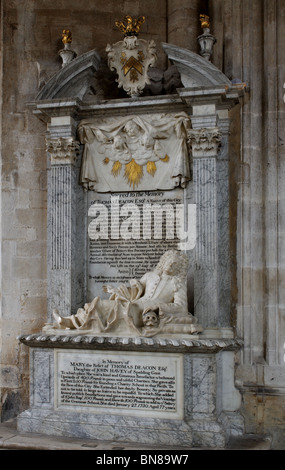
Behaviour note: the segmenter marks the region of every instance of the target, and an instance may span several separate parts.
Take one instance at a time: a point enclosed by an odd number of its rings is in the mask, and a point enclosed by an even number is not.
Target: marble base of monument
[[[58,436],[136,442],[146,444],[193,447],[223,448],[230,436],[243,433],[243,422],[239,412],[239,395],[234,386],[233,375],[234,353],[240,346],[239,341],[229,337],[212,339],[207,337],[167,338],[122,337],[58,334],[53,335],[43,334],[23,335],[19,340],[30,347],[30,408],[19,415],[17,419],[19,432],[31,432]]]

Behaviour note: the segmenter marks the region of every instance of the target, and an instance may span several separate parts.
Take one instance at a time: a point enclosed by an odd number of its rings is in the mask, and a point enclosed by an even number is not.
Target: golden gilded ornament
[[[200,20],[202,29],[208,28],[210,27],[209,16],[202,14],[200,14]]]
[[[125,36],[133,35],[137,35],[140,30],[141,26],[145,21],[145,17],[143,16],[142,16],[137,19],[133,19],[131,16],[127,15],[125,18],[126,24],[122,21],[115,21],[115,24],[121,32],[123,32]]]
[[[154,176],[155,173],[157,169],[155,162],[151,161],[148,161],[147,164],[147,172],[153,176]]]
[[[121,53],[120,62],[124,65],[127,61],[126,53],[124,52]]]
[[[62,32],[62,43],[65,44],[70,44],[72,41],[72,34],[70,30],[66,29],[65,28]]]
[[[112,168],[112,172],[114,176],[116,176],[120,173],[122,165],[120,161],[119,162],[118,160],[114,162]]]
[[[125,176],[127,179],[130,185],[134,187],[133,188],[134,190],[136,185],[137,187],[143,176],[143,170],[142,166],[137,163],[133,158],[129,163],[125,165]]]
[[[137,163],[133,157],[129,163],[125,164],[125,171],[124,176],[127,180],[130,186],[134,188],[138,186],[140,182],[143,177],[143,166]],[[122,164],[119,160],[115,160],[113,164],[111,172],[115,178],[121,173]],[[152,176],[156,173],[157,169],[156,163],[153,161],[148,161],[146,164],[146,172]],[[160,161],[165,162],[169,162],[169,156],[166,154],[164,158],[160,158]],[[110,163],[110,159],[107,157],[102,161],[106,164]]]
[[[138,53],[138,59],[140,62],[144,62],[145,58],[145,56],[142,50],[139,50]]]
[[[130,74],[130,80],[131,82],[135,82],[139,80],[139,78],[136,70],[135,69],[131,69]]]
[[[142,76],[143,72],[143,66],[135,57],[131,56],[128,60],[124,60],[124,57],[122,53],[121,58],[121,62],[124,64],[122,68],[123,68],[124,73],[125,77],[129,71],[133,69],[140,73]]]

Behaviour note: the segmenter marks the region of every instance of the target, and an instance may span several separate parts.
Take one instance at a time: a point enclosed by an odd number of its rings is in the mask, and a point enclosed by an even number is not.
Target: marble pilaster
[[[193,165],[193,173],[194,195],[197,213],[197,229],[196,252],[194,284],[194,294],[195,314],[204,327],[216,327],[218,324],[219,310],[218,291],[219,273],[218,256],[218,231],[217,220],[218,216],[217,201],[217,160],[218,148],[221,138],[221,134],[217,126],[209,128],[204,128],[192,129],[189,134],[189,139],[192,147]]]
[[[52,309],[57,309],[65,315],[69,314],[77,308],[78,298],[82,299],[78,282],[82,284],[84,277],[84,266],[78,268],[78,262],[76,254],[79,250],[75,249],[79,243],[84,244],[84,239],[77,222],[79,209],[83,202],[78,187],[78,157],[80,153],[80,146],[75,137],[75,127],[71,117],[61,118],[52,118],[46,138],[46,145],[48,156],[48,183],[49,187],[48,196],[48,319],[51,319]],[[77,276],[78,269],[81,271],[82,276]]]
[[[228,116],[228,110],[222,110],[218,115],[218,124],[221,134],[221,143],[217,157],[217,208],[218,244],[217,248],[219,267],[219,281],[218,292],[219,310],[218,327],[224,327],[230,326],[231,292],[230,239],[230,209],[229,205],[230,189],[229,164],[229,136],[230,120]]]

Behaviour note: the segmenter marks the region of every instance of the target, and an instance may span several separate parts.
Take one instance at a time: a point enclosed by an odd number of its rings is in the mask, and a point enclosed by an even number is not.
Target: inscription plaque
[[[63,408],[74,408],[98,413],[129,414],[135,415],[140,414],[151,417],[182,418],[183,414],[183,359],[181,354],[161,354],[139,353],[132,352],[115,354],[109,351],[83,351],[73,350],[67,351],[55,350],[56,377],[55,386],[56,407]]]
[[[88,277],[88,303],[96,296],[108,299],[108,294],[104,294],[102,287],[107,284],[115,286],[122,283],[126,283],[133,278],[139,279],[147,272],[152,270],[164,252],[173,249],[179,249],[181,238],[179,238],[178,223],[179,210],[184,211],[183,189],[177,188],[176,190],[163,192],[138,192],[103,194],[90,192],[88,204],[88,224],[89,254]]]

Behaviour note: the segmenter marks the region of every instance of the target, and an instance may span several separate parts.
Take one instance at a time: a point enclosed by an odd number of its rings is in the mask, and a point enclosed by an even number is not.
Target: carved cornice
[[[72,138],[73,137],[67,138],[54,138],[46,137],[46,151],[50,154],[51,160],[51,165],[62,165],[75,164],[80,150],[80,143]]]
[[[192,149],[193,157],[205,157],[216,156],[218,152],[218,149],[221,144],[222,135],[218,127],[210,128],[192,129],[188,131],[188,141]]]
[[[149,351],[189,353],[217,353],[221,351],[236,351],[240,349],[243,344],[242,340],[233,338],[213,339],[203,339],[196,336],[192,336],[181,338],[166,338],[162,337],[148,338],[138,336],[133,337],[100,336],[77,334],[49,334],[40,333],[36,334],[28,334],[17,337],[20,342],[30,347],[87,349],[112,350]]]

